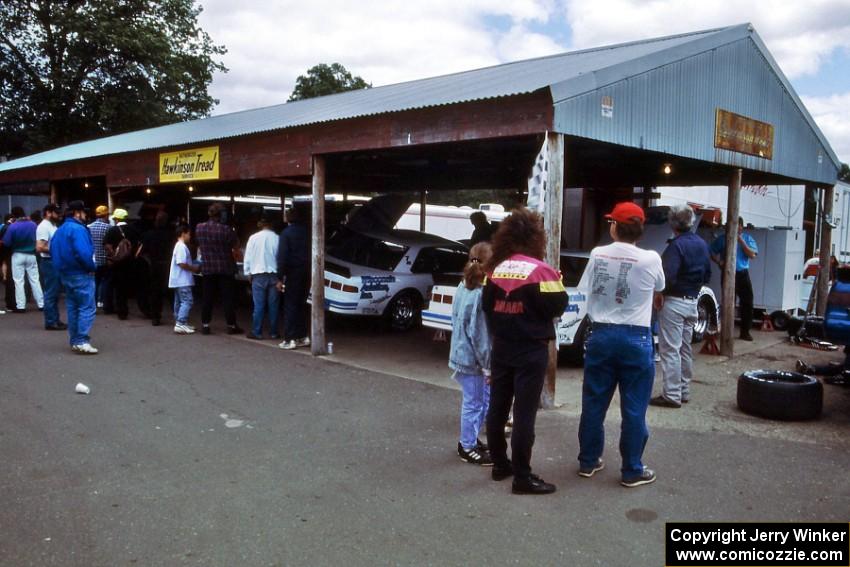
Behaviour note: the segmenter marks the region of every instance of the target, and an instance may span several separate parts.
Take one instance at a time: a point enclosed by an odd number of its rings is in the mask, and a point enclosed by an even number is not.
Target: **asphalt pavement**
[[[665,521],[850,521],[850,431],[847,427],[850,394],[831,391],[830,411],[819,423],[790,425],[770,422],[755,430],[722,426],[731,417],[717,414],[707,427],[684,426],[690,417],[683,413],[667,425],[654,425],[644,461],[658,472],[657,483],[629,490],[619,485],[618,422],[615,407],[606,444],[607,468],[590,480],[576,477],[577,415],[567,410],[540,413],[533,465],[536,473],[558,485],[558,493],[547,497],[511,496],[510,481],[491,482],[488,469],[464,464],[456,454],[460,394],[452,388],[340,363],[223,335],[175,337],[168,326],[154,328],[145,320],[98,316],[93,334],[99,356],[72,355],[65,333],[42,331],[40,313],[0,315],[0,416],[0,564],[10,566],[253,565],[663,565]],[[762,429],[809,428],[811,435],[770,436]],[[723,377],[730,362],[717,362],[707,371]],[[91,386],[90,396],[73,392],[77,381]],[[389,354],[376,339],[374,357]],[[689,419],[702,421],[710,410]]]

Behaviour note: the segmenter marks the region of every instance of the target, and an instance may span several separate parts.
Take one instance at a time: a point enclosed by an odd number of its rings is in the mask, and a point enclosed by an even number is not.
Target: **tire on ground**
[[[823,404],[823,386],[816,378],[795,372],[771,370],[753,370],[744,373],[738,378],[737,393],[737,405],[744,413],[765,418],[779,420],[805,420],[814,419],[820,416]]]
[[[784,331],[788,329],[791,320],[791,316],[785,311],[778,310],[770,313],[771,322],[775,330],[780,331]]]

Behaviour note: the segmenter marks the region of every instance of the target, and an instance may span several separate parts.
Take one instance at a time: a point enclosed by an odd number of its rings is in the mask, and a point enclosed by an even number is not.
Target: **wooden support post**
[[[547,244],[545,261],[556,269],[559,269],[560,262],[561,229],[563,209],[564,159],[564,135],[550,132],[547,136],[548,160],[548,176],[546,186],[544,218],[544,225],[547,236]],[[557,372],[557,356],[558,348],[557,338],[549,343],[549,359],[544,386],[541,396],[540,404],[543,409],[551,409],[556,407],[555,396]]]
[[[58,204],[58,189],[55,183],[50,182],[49,187],[49,202],[53,204]]]
[[[832,228],[829,223],[832,222],[832,217],[834,206],[834,186],[828,186],[822,190],[822,216],[819,223],[821,232],[820,245],[819,268],[819,276],[817,282],[817,300],[816,315],[823,316],[826,310],[831,274],[832,236]]]
[[[325,329],[325,305],[324,283],[325,249],[325,210],[326,164],[324,156],[315,155],[313,159],[312,198],[312,253],[313,259],[311,285],[312,306],[311,311],[311,353],[316,356],[327,354],[327,343]]]
[[[426,231],[426,220],[427,198],[427,192],[423,189],[420,194],[420,225],[419,229],[421,233]]]
[[[722,355],[729,357],[734,356],[734,328],[735,306],[735,277],[738,242],[738,221],[740,206],[740,195],[742,179],[742,172],[741,168],[735,168],[732,172],[728,187],[727,202],[727,214],[724,263],[722,277],[723,284],[722,293],[721,336],[720,350]]]
[[[115,205],[113,196],[113,192],[111,188],[107,186],[106,192],[107,190],[107,207],[109,212],[110,218],[114,210]]]

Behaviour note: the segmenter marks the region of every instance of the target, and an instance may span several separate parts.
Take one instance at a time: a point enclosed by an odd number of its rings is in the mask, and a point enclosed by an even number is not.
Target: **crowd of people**
[[[158,211],[151,228],[143,231],[128,223],[129,212],[119,207],[110,212],[104,204],[95,208],[93,220],[89,221],[89,211],[82,201],[71,201],[63,212],[56,204],[48,204],[40,211],[27,216],[21,207],[14,207],[0,227],[0,254],[6,286],[6,308],[15,313],[25,313],[29,294],[44,314],[44,327],[48,331],[68,330],[71,351],[81,354],[98,354],[98,349],[91,344],[90,332],[98,311],[104,315],[115,314],[121,321],[129,318],[129,299],[135,294],[141,312],[156,326],[162,325],[164,298],[173,294],[174,334],[193,335],[197,329],[190,322],[196,276],[201,276],[201,335],[212,334],[212,317],[215,304],[222,305],[228,334],[244,333],[235,320],[237,261],[243,257],[236,231],[222,221],[226,207],[216,202],[208,208],[208,220],[198,224],[194,232],[185,224],[174,225],[165,211]],[[280,339],[278,311],[282,294],[284,314],[284,339],[279,345],[282,350],[310,346],[307,328],[307,301],[309,290],[310,237],[307,228],[294,209],[287,212],[288,225],[279,235],[271,229],[275,220],[265,212],[258,224],[259,231],[250,237],[244,254],[243,271],[251,286],[254,308],[249,339],[262,339],[265,320],[270,339]],[[58,301],[63,288],[67,313],[65,323],[60,319]]]
[[[691,340],[700,288],[711,279],[711,257],[722,266],[725,243],[723,235],[710,246],[693,232],[695,213],[689,206],[672,206],[667,217],[675,235],[662,255],[637,247],[646,223],[645,211],[633,202],[622,202],[605,216],[613,243],[593,249],[577,290],[586,296],[590,331],[585,343],[582,407],[579,428],[578,477],[590,478],[603,469],[604,421],[615,391],[619,390],[622,421],[619,447],[621,456],[620,483],[629,489],[654,482],[657,474],[642,462],[649,435],[646,418],[649,405],[676,409],[689,402],[693,367]],[[449,365],[462,390],[458,456],[469,464],[491,467],[491,478],[496,481],[512,477],[513,494],[551,494],[557,487],[532,473],[531,458],[535,437],[535,420],[548,362],[548,343],[555,339],[554,320],[563,313],[569,300],[558,271],[543,261],[546,239],[540,214],[519,208],[503,221],[489,243],[485,241],[474,245],[453,301],[452,335]],[[739,220],[736,283],[741,283],[742,340],[750,340],[752,289],[747,287],[749,262],[758,252],[754,239],[744,232],[743,220]],[[660,396],[651,397],[656,371],[652,329],[654,312],[657,317],[663,387]],[[510,459],[507,454],[506,424],[513,411]],[[486,422],[486,444],[479,439],[480,431]]]

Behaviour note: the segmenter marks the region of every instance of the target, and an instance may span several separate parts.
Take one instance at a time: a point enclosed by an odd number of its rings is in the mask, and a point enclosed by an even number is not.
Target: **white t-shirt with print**
[[[185,287],[194,285],[193,273],[182,268],[177,264],[192,264],[192,258],[188,247],[183,242],[178,240],[174,248],[172,256],[168,284],[169,288],[174,288]]]
[[[615,242],[608,245],[595,248],[591,251],[590,259],[578,286],[579,291],[587,295],[587,314],[593,322],[632,325],[646,327],[651,326],[652,302],[654,292],[661,292],[665,286],[665,280],[661,258],[657,252],[639,248],[635,245],[621,242]]]

